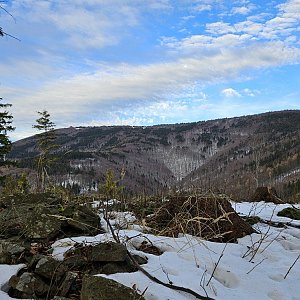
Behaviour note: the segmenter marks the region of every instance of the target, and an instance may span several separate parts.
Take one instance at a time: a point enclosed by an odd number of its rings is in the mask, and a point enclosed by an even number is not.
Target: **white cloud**
[[[194,9],[194,10],[198,12],[209,11],[213,8],[212,7],[210,4],[199,4],[195,6]]]
[[[225,88],[227,89],[223,89],[221,92],[222,95],[226,97],[241,97],[241,94],[236,90],[232,88]]]
[[[26,18],[26,21],[36,26],[38,23],[41,27],[45,28],[47,24],[50,25],[46,30],[46,34],[51,34],[50,27],[54,26],[60,33],[66,35],[61,37],[60,44],[66,44],[81,49],[102,48],[108,46],[117,45],[128,33],[131,28],[140,25],[143,12],[162,12],[167,11],[172,8],[169,0],[151,0],[147,1],[131,0],[112,0],[108,1],[102,0],[89,0],[85,1],[77,0],[59,0],[47,1],[21,0],[12,2],[12,10],[17,19]]]
[[[212,23],[206,24],[206,31],[211,34],[218,35],[226,34],[228,33],[232,33],[236,32],[235,28],[233,26],[228,23],[222,22],[216,22]]]
[[[143,101],[156,103],[162,99],[166,99],[169,95],[179,94],[188,87],[197,83],[201,86],[230,80],[239,77],[242,72],[255,69],[266,68],[294,62],[300,57],[300,50],[284,46],[282,42],[275,42],[239,48],[229,48],[222,51],[211,52],[206,56],[181,58],[171,62],[142,65],[117,64],[112,66],[102,65],[95,73],[81,74],[64,79],[56,79],[35,90],[23,90],[3,89],[3,97],[14,104],[17,119],[25,115],[31,118],[35,111],[46,108],[62,119],[68,116],[69,120],[74,119],[77,115],[88,114],[96,108],[108,110],[115,105],[119,106],[126,105],[129,100],[133,103],[139,103]],[[231,89],[224,94],[236,95]],[[16,95],[22,95],[21,99]]]
[[[257,95],[258,93],[259,95],[259,91],[255,90],[252,90],[248,88],[244,88],[246,89],[243,89],[243,93],[247,96],[253,97]]]
[[[231,12],[233,13],[231,14],[237,14],[246,15],[250,13],[251,11],[252,10],[248,7],[244,6],[242,7],[233,7]]]

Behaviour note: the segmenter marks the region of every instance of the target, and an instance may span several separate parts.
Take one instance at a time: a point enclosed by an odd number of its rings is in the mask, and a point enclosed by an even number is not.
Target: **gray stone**
[[[140,295],[134,290],[123,285],[113,280],[105,278],[98,276],[93,276],[85,275],[83,278],[81,294],[81,300],[109,300],[113,299],[122,300],[141,300],[145,298]]]
[[[85,246],[79,247],[75,249],[72,249],[65,253],[65,257],[69,260],[69,258],[75,260],[79,259],[79,261],[83,259],[89,262],[122,262],[126,261],[127,257],[127,250],[125,246],[118,243],[111,242],[107,243],[101,243],[94,245]]]
[[[0,199],[0,225],[1,231],[0,235],[4,238],[18,237],[29,240],[45,240],[47,241],[55,239],[58,235],[63,236],[90,235],[95,235],[101,232],[100,221],[100,217],[87,207],[76,204],[71,205],[61,209],[63,204],[61,200],[50,194],[31,194],[27,195],[17,195]]]
[[[25,272],[20,277],[16,276],[12,276],[9,281],[9,286],[16,290],[22,294],[34,296],[35,295],[41,296],[46,294],[49,290],[49,287],[42,279],[35,275],[31,273]]]
[[[90,253],[88,253],[88,260],[94,262],[122,262],[126,260],[127,256],[127,250],[125,246],[121,244],[117,243],[101,243],[92,247]]]
[[[66,276],[61,285],[59,288],[59,295],[62,296],[66,296],[68,293],[72,285],[78,277],[78,274],[74,272],[67,272]]]
[[[81,232],[89,233],[92,235],[99,233],[100,225],[100,218],[98,215],[88,208],[84,206],[74,205],[68,205],[61,214],[67,218],[67,226],[76,231]]]
[[[41,206],[37,206],[33,211],[30,218],[27,223],[24,233],[25,237],[29,239],[40,240],[40,239],[45,240],[50,240],[56,237],[60,231],[62,222],[58,217],[52,217],[53,212],[48,208]]]
[[[15,243],[4,241],[0,241],[0,264],[11,264],[18,263],[18,259],[26,249],[22,246],[19,245]]]
[[[137,268],[130,264],[123,262],[113,263],[115,262],[111,262],[106,264],[101,268],[102,269],[96,271],[96,273],[94,271],[90,274],[99,274],[99,273],[109,275],[109,274],[122,273],[128,273],[137,271]]]
[[[48,256],[41,256],[37,263],[34,271],[35,273],[48,279],[51,279],[55,277],[56,279],[60,280],[65,274],[67,270],[66,266],[62,262],[57,260],[52,257]]]

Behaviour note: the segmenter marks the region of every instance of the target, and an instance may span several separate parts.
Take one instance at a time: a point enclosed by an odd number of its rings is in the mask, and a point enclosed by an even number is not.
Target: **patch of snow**
[[[8,282],[11,276],[15,275],[21,268],[25,266],[26,265],[20,264],[18,265],[0,265],[0,299],[3,300],[8,300],[15,299],[17,298],[12,298],[7,294],[8,288]]]
[[[294,225],[300,225],[300,220],[294,220],[289,218],[277,216],[277,213],[285,208],[288,208],[293,206],[290,204],[277,204],[266,202],[260,201],[262,202],[240,202],[242,203],[232,202],[231,204],[233,208],[239,215],[244,216],[257,216],[264,220],[268,221],[279,222],[284,222],[289,223],[289,222]],[[294,207],[300,209],[300,204],[295,204]]]

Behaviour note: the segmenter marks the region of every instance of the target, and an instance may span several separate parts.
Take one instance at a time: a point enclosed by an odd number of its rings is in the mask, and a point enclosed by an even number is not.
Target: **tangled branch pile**
[[[222,195],[216,195],[212,193],[189,196],[180,196],[170,197],[168,201],[160,207],[153,217],[147,219],[147,225],[154,229],[157,234],[176,237],[181,233],[200,237],[206,240],[218,242],[236,242],[237,239],[256,231],[249,225],[235,212],[226,196]]]

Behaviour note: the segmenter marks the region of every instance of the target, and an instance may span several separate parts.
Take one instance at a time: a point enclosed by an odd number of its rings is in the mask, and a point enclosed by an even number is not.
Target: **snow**
[[[143,227],[135,223],[135,216],[130,212],[110,212],[111,223],[116,230],[121,242],[127,245],[130,252],[147,258],[148,262],[142,266],[147,272],[164,282],[188,288],[204,296],[207,294],[214,299],[231,300],[239,299],[252,300],[300,300],[300,260],[290,269],[300,253],[300,229],[289,226],[279,228],[260,223],[254,226],[257,232],[249,236],[239,239],[237,244],[226,244],[210,242],[189,235],[173,238],[142,233]],[[97,275],[113,279],[129,287],[135,287],[137,291],[143,293],[146,300],[171,300],[196,299],[194,296],[167,288],[152,281],[141,272],[137,271],[133,273],[122,273],[110,275]],[[276,222],[289,222],[299,226],[299,221],[277,216],[277,212],[290,205],[286,204],[278,205],[263,202],[253,203],[244,202],[231,204],[239,213],[245,215],[257,215],[265,220],[272,220]],[[63,259],[63,253],[69,249],[77,242],[84,242],[85,244],[109,241],[113,240],[106,223],[102,218],[102,224],[107,229],[106,233],[91,237],[83,237],[67,238],[57,241],[53,245],[53,256],[59,259]],[[12,266],[0,265],[0,278],[2,286],[21,266]],[[164,253],[159,256],[136,250],[144,242],[152,243]],[[1,291],[0,299],[12,299]]]
[[[6,292],[8,287],[7,286],[8,280],[9,280],[11,276],[15,275],[21,268],[25,266],[26,265],[20,264],[18,265],[0,265],[0,299],[3,300],[8,300],[12,299],[16,300],[16,298],[11,298]]]
[[[262,202],[243,202],[239,203],[233,202],[231,203],[236,212],[240,214],[242,216],[257,216],[266,221],[281,222],[289,222],[294,225],[300,225],[300,220],[291,220],[290,218],[282,217],[277,216],[277,213],[285,208],[292,207],[290,204],[280,204],[276,205],[272,203],[269,203],[261,201]],[[295,204],[294,207],[300,209],[300,204]]]

